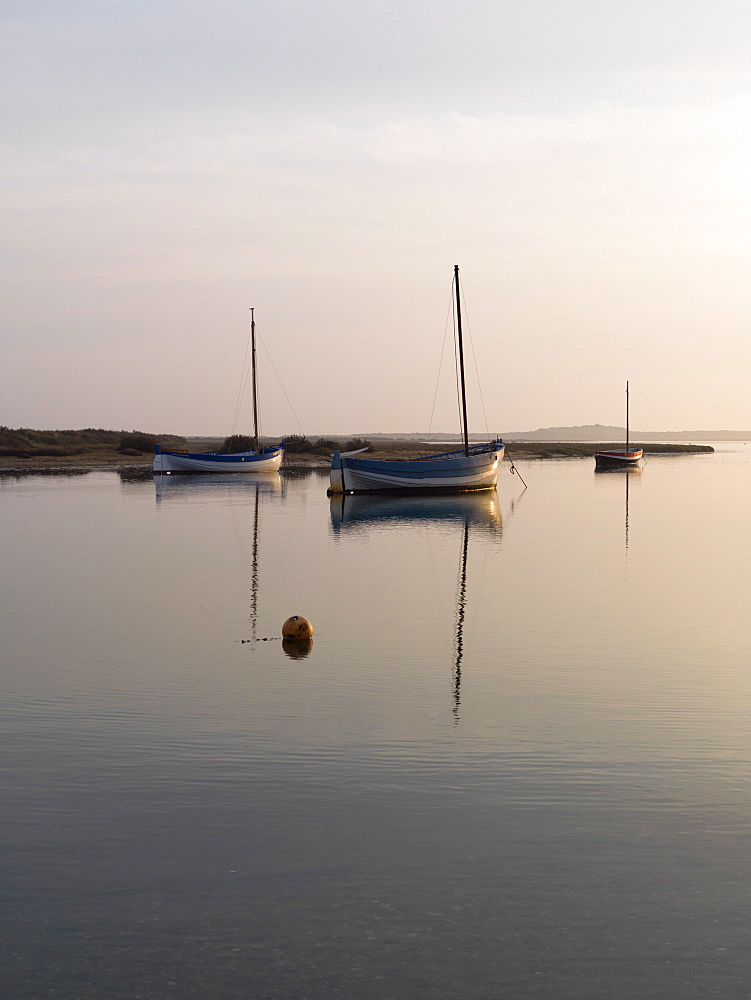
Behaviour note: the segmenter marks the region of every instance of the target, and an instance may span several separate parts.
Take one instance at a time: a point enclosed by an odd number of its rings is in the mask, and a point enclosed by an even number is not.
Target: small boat
[[[643,449],[630,446],[629,439],[629,384],[627,380],[626,385],[626,435],[625,448],[595,452],[595,459],[596,469],[602,469],[627,468],[637,466],[643,456]]]
[[[363,449],[353,452],[335,451],[332,457],[329,494],[346,493],[434,493],[449,492],[454,493],[474,490],[495,489],[505,446],[502,440],[498,439],[487,443],[470,445],[468,431],[459,278],[459,267],[454,267],[454,289],[456,300],[456,333],[458,370],[461,394],[461,407],[464,447],[460,450],[421,456],[415,459],[381,461],[357,457]]]
[[[236,473],[256,473],[277,471],[281,466],[284,450],[283,444],[260,447],[259,429],[256,343],[256,335],[253,309],[251,309],[251,362],[254,434],[253,439],[254,449],[247,451],[202,454],[176,451],[165,451],[157,444],[153,467],[153,474],[190,473],[211,473],[215,474]]]

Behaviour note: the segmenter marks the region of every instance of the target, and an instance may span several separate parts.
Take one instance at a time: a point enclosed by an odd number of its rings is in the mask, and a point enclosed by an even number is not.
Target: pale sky
[[[631,427],[644,430],[751,428],[751,7],[731,0],[638,0],[618,6],[592,0],[531,0],[525,3],[395,0],[367,5],[337,0],[242,3],[225,0],[4,0],[0,17],[0,104],[3,120],[0,177],[3,187],[0,424],[42,428],[106,427],[192,434],[231,433],[250,308],[302,428],[308,435],[428,430],[455,263],[461,266],[469,322],[490,432],[584,423],[622,424],[624,380],[631,380]],[[300,432],[263,349],[260,353],[264,433]],[[453,431],[458,425],[448,379],[442,379],[433,427]],[[470,430],[484,433],[485,421],[474,391],[470,403]],[[237,430],[250,429],[248,404]]]

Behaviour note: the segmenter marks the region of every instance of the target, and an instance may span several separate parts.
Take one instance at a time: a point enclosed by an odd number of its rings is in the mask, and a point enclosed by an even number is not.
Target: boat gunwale
[[[493,467],[503,460],[505,449],[504,444],[499,444],[494,448],[475,451],[466,456],[463,450],[448,453],[426,460],[421,457],[408,459],[370,459],[338,455],[339,466],[333,465],[337,459],[336,452],[332,459],[332,467],[346,468],[355,471],[369,472],[408,478],[446,474],[458,478],[465,474],[468,470],[486,466]],[[436,467],[438,460],[440,465]]]
[[[258,451],[235,452],[223,453],[219,452],[209,453],[194,453],[170,450],[166,450],[159,448],[154,457],[161,455],[172,456],[183,459],[206,461],[219,461],[237,462],[248,459],[265,459],[273,457],[284,450],[284,445],[280,444]]]
[[[497,490],[497,483],[492,483],[480,486],[450,487],[400,487],[366,488],[346,489],[342,491],[327,490],[327,496],[360,495],[405,496],[414,497],[417,493],[421,497],[447,495],[474,492],[482,492],[490,490]]]
[[[616,459],[622,459],[640,457],[643,455],[643,449],[613,449],[605,451],[595,451],[595,457],[612,457]]]
[[[496,442],[470,445],[468,456],[463,449],[434,454],[384,460],[363,458],[359,461],[371,461],[376,462],[380,461],[395,462],[409,462],[432,461],[487,454],[500,451],[505,450],[505,446],[501,440],[497,440]],[[346,454],[341,458],[347,458]]]

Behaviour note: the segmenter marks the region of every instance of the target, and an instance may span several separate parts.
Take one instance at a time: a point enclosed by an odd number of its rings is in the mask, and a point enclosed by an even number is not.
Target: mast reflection
[[[260,497],[260,491],[256,490],[254,509],[251,560],[251,588],[250,611],[251,636],[253,640],[257,641],[258,590],[259,581],[258,558],[258,544]]]
[[[453,713],[456,724],[459,720],[459,712],[461,697],[461,666],[463,657],[464,629],[466,609],[467,574],[467,562],[469,535],[469,521],[465,520],[464,525],[457,593],[457,609],[455,629],[454,667],[453,686]]]
[[[625,551],[628,555],[629,541],[629,497],[630,481],[631,477],[640,477],[643,469],[639,466],[632,467],[603,468],[595,469],[595,474],[597,477],[604,476],[622,476],[625,481],[625,499],[624,503],[625,513]]]
[[[503,522],[497,493],[494,489],[472,493],[413,497],[358,494],[336,494],[330,497],[331,530],[336,538],[365,533],[370,531],[428,523],[441,527],[456,524],[461,542],[454,601],[455,608],[452,649],[451,707],[455,725],[459,722],[461,699],[461,687],[465,650],[465,629],[467,614],[468,580],[468,559],[471,534],[479,535],[489,540],[500,541],[503,533]]]
[[[215,503],[240,507],[244,513],[251,507],[250,593],[248,611],[251,634],[250,642],[264,641],[258,635],[260,579],[260,530],[262,497],[284,499],[286,491],[284,478],[277,472],[255,473],[251,476],[239,476],[235,474],[161,474],[154,476],[156,506],[167,504],[202,504]],[[307,647],[285,648],[287,655],[297,658],[308,655],[312,646],[311,642]]]

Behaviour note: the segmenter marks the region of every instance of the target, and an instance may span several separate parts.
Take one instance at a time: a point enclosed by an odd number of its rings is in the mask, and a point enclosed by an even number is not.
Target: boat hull
[[[284,449],[279,447],[258,452],[244,452],[224,454],[196,454],[165,451],[158,449],[154,457],[153,470],[154,474],[182,473],[235,473],[244,474],[277,471],[281,466]]]
[[[350,456],[337,452],[333,455],[330,477],[330,493],[454,493],[495,488],[504,451],[503,442],[494,442],[490,445],[472,447],[468,456],[461,451],[403,461],[379,461]]]
[[[637,466],[643,456],[643,449],[613,449],[615,450],[595,452],[595,458],[596,468],[603,468],[632,467]]]

